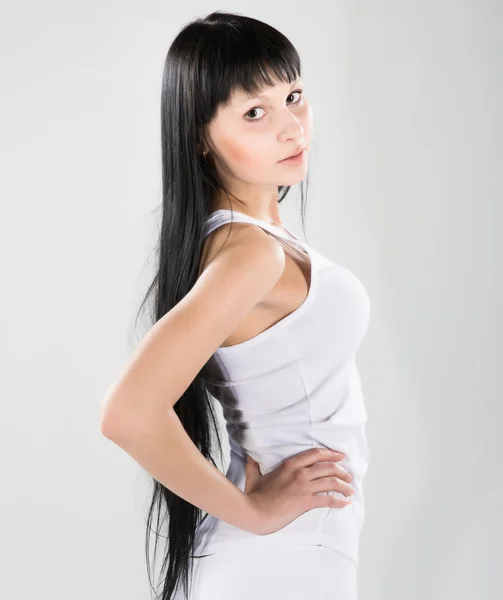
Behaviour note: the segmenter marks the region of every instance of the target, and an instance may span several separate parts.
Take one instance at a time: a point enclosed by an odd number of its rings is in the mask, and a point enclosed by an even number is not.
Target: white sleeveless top
[[[309,510],[278,531],[265,535],[257,535],[231,525],[207,514],[196,532],[195,556],[218,552],[223,547],[237,551],[246,546],[324,545],[332,548],[359,562],[359,536],[364,520],[363,480],[368,467],[369,453],[365,433],[366,413],[360,380],[355,361],[355,355],[367,329],[370,316],[370,302],[365,288],[350,270],[334,263],[285,228],[284,234],[265,222],[234,211],[219,209],[207,219],[205,234],[230,221],[255,224],[282,242],[307,253],[312,271],[308,295],[300,307],[261,333],[241,343],[218,348],[208,363],[211,375],[208,388],[212,396],[221,403],[230,445],[230,463],[225,476],[244,492],[246,454],[258,461],[262,475],[269,472],[287,458],[312,447],[328,447],[343,452],[347,457],[338,463],[354,476],[350,484],[355,490],[351,504],[342,508],[322,507]],[[340,492],[319,492],[344,497]]]

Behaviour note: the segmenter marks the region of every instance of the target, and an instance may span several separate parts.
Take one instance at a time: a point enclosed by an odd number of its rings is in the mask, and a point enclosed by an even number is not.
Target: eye
[[[245,120],[251,123],[255,123],[260,122],[263,118],[264,117],[256,118],[251,118],[247,116],[254,112],[258,110],[265,110],[260,107],[255,107],[253,108],[245,114]],[[301,104],[304,102],[303,89],[296,89],[298,90],[293,91],[288,95],[291,96],[295,94],[299,94],[300,96],[297,102],[293,102],[293,104]]]

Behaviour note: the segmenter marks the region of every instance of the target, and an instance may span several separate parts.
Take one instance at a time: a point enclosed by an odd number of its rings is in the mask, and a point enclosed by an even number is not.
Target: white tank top
[[[355,361],[355,355],[367,329],[370,316],[370,302],[365,288],[350,270],[334,263],[285,228],[284,234],[266,222],[235,211],[221,209],[211,213],[206,223],[205,236],[229,221],[255,224],[282,242],[307,253],[312,268],[308,295],[300,307],[257,335],[241,343],[218,348],[208,363],[210,375],[209,392],[221,404],[230,446],[230,463],[225,476],[244,492],[246,454],[258,461],[262,475],[269,472],[287,458],[312,447],[328,447],[343,452],[347,457],[337,463],[354,475],[350,485],[355,489],[351,504],[342,508],[322,507],[309,510],[278,531],[265,535],[257,535],[231,525],[208,514],[196,532],[196,556],[214,553],[225,547],[236,551],[248,546],[322,545],[333,548],[359,563],[359,537],[364,519],[363,480],[368,467],[369,453],[365,433],[366,413],[360,380]],[[319,492],[344,497],[340,492]]]

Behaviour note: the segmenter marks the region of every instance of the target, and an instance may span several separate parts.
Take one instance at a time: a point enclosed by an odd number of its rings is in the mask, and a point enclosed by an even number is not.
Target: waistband
[[[332,549],[350,558],[358,567],[359,561],[359,543],[358,536],[345,531],[340,531],[336,535],[319,531],[299,532],[286,533],[276,532],[274,536],[258,535],[249,537],[215,541],[211,539],[204,540],[198,545],[193,557],[224,552],[244,552],[248,549],[252,550],[259,549],[278,548],[295,545],[321,545]]]

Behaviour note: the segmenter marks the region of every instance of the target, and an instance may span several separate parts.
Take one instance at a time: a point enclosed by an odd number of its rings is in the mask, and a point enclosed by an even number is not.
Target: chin
[[[307,169],[299,169],[298,173],[293,173],[287,177],[283,176],[278,184],[280,186],[292,186],[296,185],[306,178],[307,173]]]

